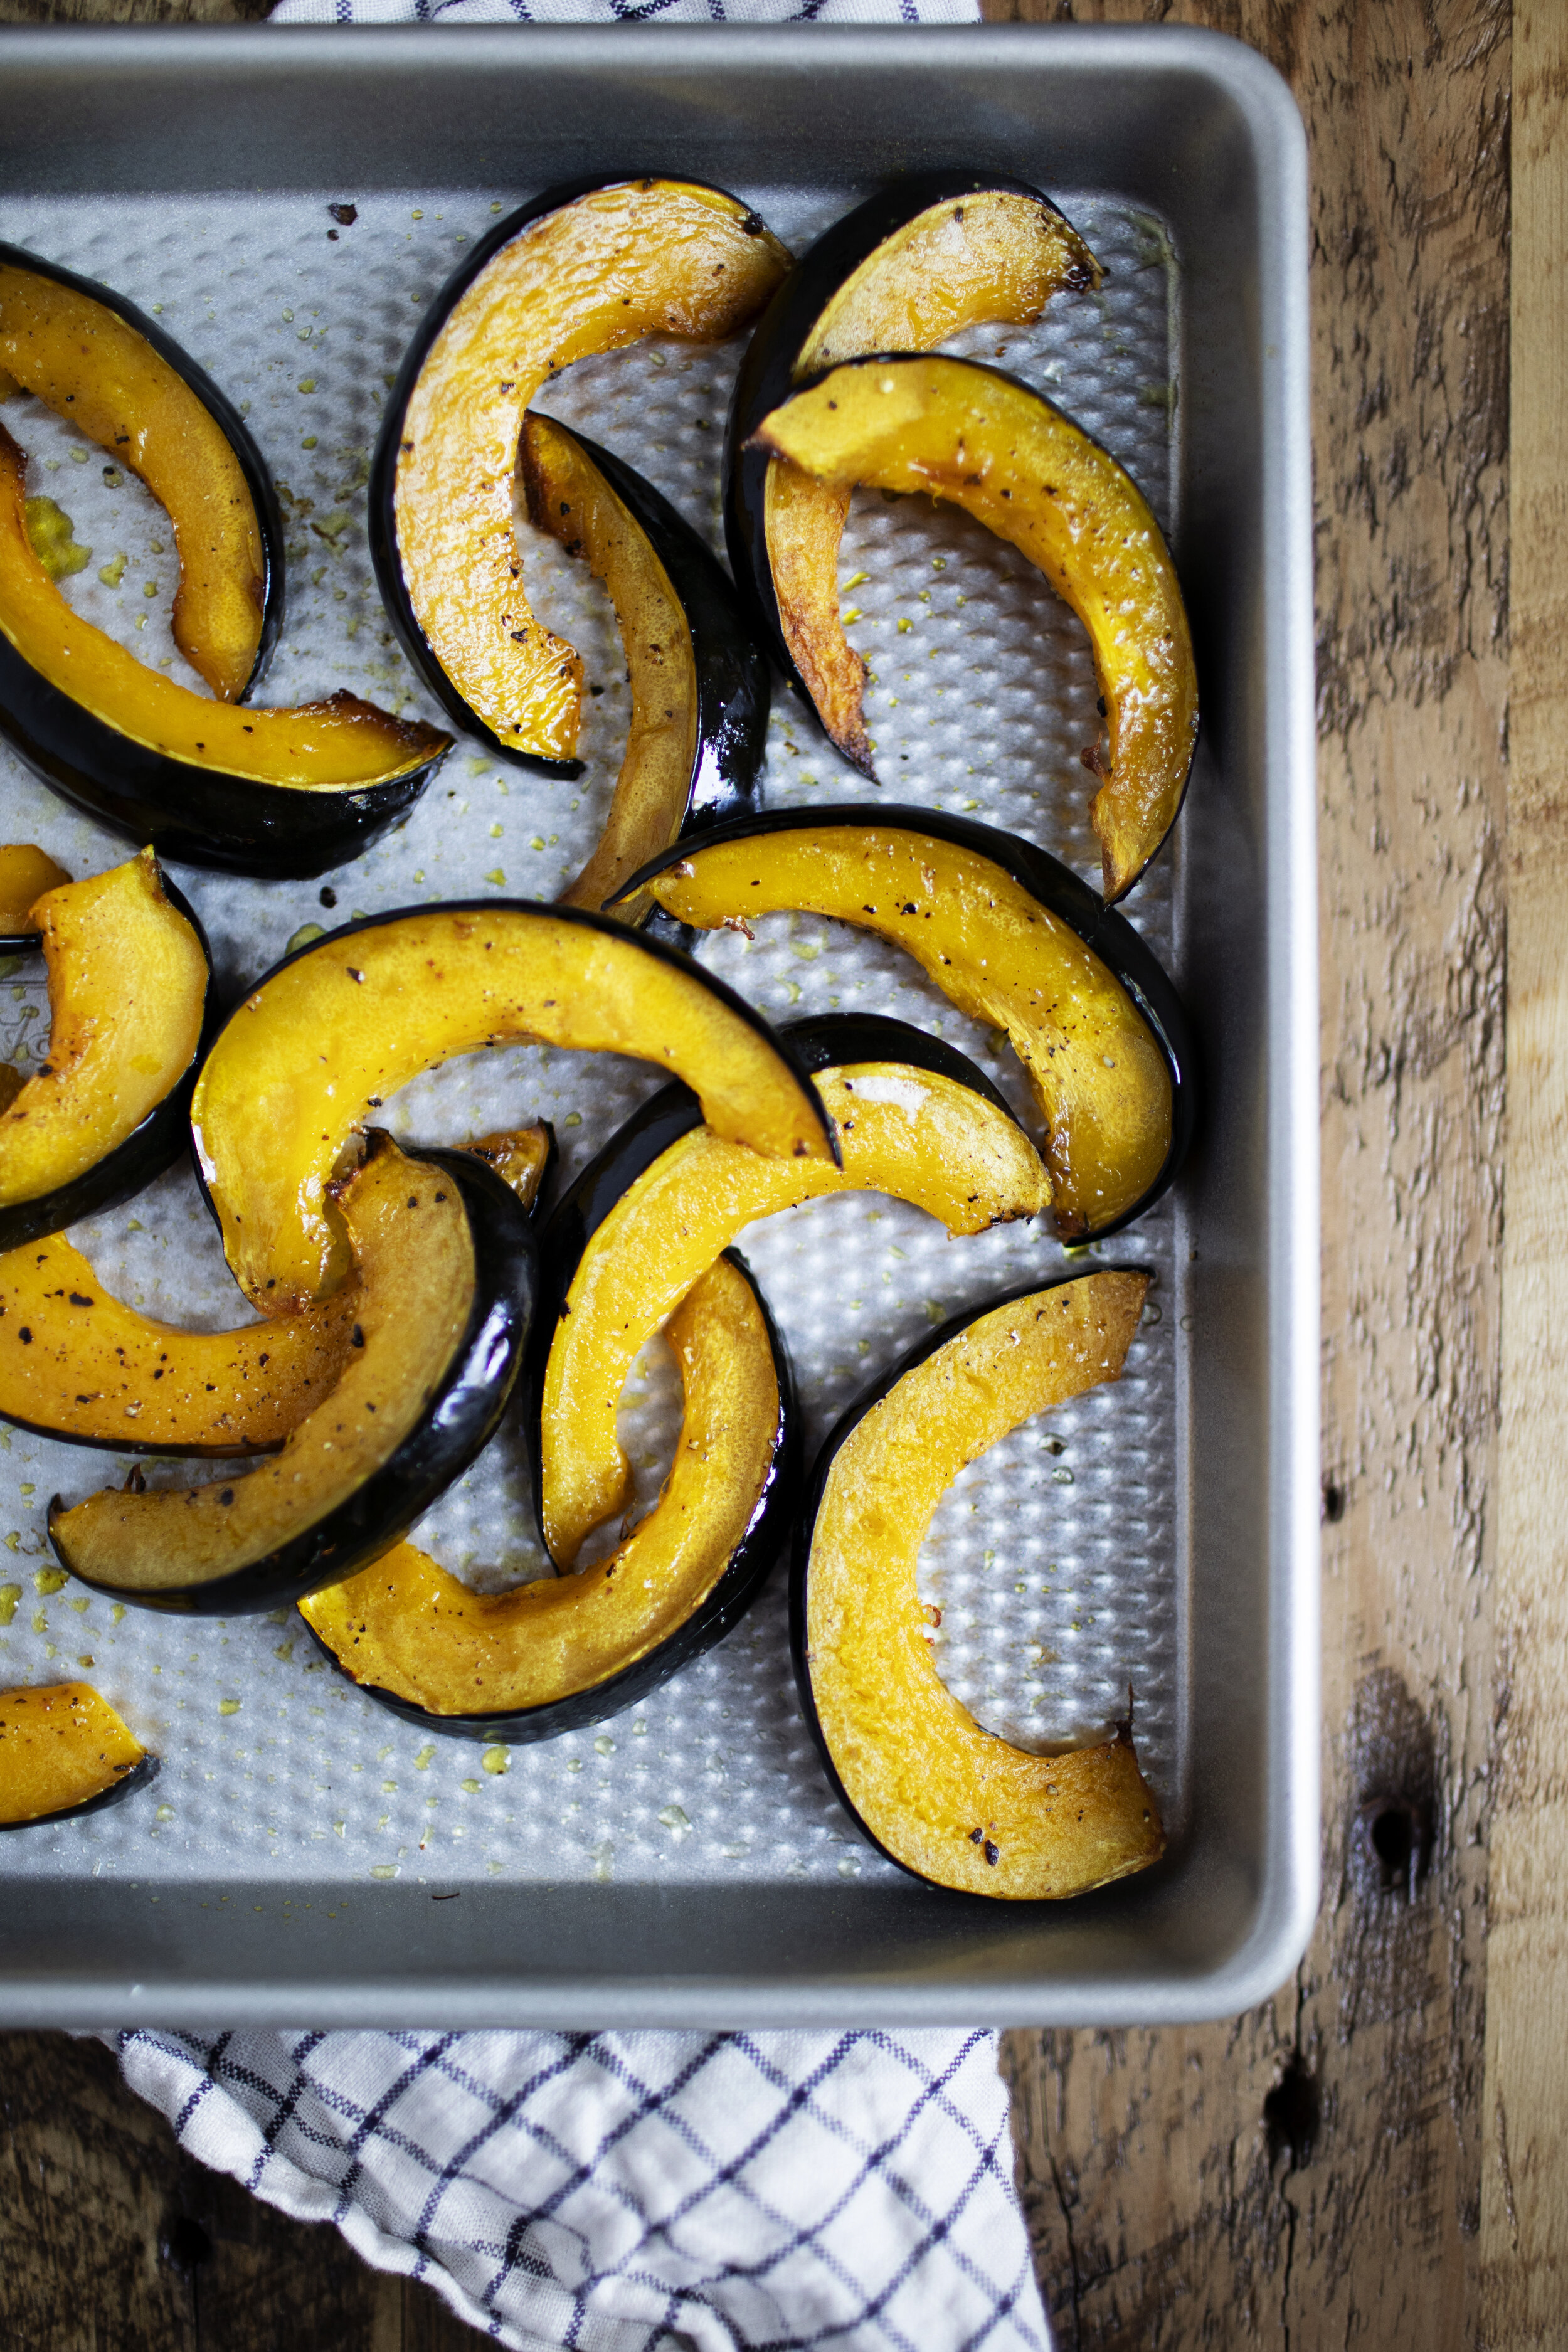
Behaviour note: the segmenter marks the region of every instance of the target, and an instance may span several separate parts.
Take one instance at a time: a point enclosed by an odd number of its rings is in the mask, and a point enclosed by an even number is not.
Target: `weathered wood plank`
[[[182,2153],[165,2119],[125,2089],[111,2054],[100,2045],[54,2035],[0,2035],[0,2343],[36,2352],[475,2352],[490,2339],[458,2323],[431,2289],[366,2269],[331,2226],[296,2223]]]
[[[1568,728],[1568,16],[1558,0],[1518,0],[1513,43],[1512,426],[1509,826],[1508,1220],[1503,1276],[1501,1489],[1497,1585],[1499,1743],[1490,1853],[1482,2251],[1483,2341],[1503,2352],[1568,2341],[1568,1896],[1561,1842],[1568,1826],[1568,799],[1563,782]]]
[[[1299,1979],[1258,2013],[1205,2032],[1013,2038],[1022,2160],[1047,2291],[1066,2347],[1226,2345],[1247,2332],[1282,2345],[1468,2345],[1476,2336],[1490,1646],[1499,1332],[1506,694],[1509,10],[1503,0],[1402,0],[1336,8],[1284,0],[1095,6],[1016,0],[1019,15],[1202,22],[1251,39],[1291,80],[1310,131],[1320,649],[1324,1292],[1324,1910]]]
[[[135,24],[171,23],[227,24],[266,18],[274,0],[0,0],[0,24],[83,23]]]
[[[1323,818],[1326,1799],[1324,1920],[1298,1981],[1253,2015],[1199,2033],[1011,2037],[1024,2178],[1048,2296],[1066,2347],[1226,2346],[1249,2333],[1282,2344],[1469,2344],[1480,2332],[1474,2240],[1481,2189],[1479,2045],[1491,1672],[1489,1601],[1499,1321],[1502,777],[1507,464],[1509,11],[1505,0],[987,0],[987,15],[1205,22],[1251,39],[1287,72],[1307,115],[1313,147]],[[8,2176],[0,2185],[0,2320],[39,2352],[195,2345],[155,2251],[179,2159],[165,2128],[117,2084],[102,2055],[38,2036],[0,2044]],[[1516,1591],[1505,1622],[1504,1804],[1518,1812],[1494,1896],[1500,1958],[1522,1996],[1489,2018],[1489,2044],[1510,2131],[1508,2176],[1488,2093],[1486,2340],[1538,2344],[1565,2298],[1542,2261],[1516,2316],[1504,2271],[1550,2241],[1552,2178],[1539,2097],[1542,2042],[1527,2030],[1542,1929],[1560,1935],[1532,1857],[1552,1853],[1541,1801],[1563,1802],[1539,1682],[1529,1645],[1563,1633]],[[359,2271],[331,2232],[300,2230],[220,2183],[267,2241],[261,2263],[206,2339],[233,2352],[267,2341],[410,2352],[475,2341],[431,2298]],[[266,0],[0,0],[0,21],[223,19],[266,12]],[[7,2220],[33,2210],[17,2185],[53,2148],[57,2190],[37,2234]],[[1512,877],[1515,943],[1538,844],[1524,857],[1516,798]],[[1561,269],[1568,223],[1542,227],[1541,268]],[[1568,629],[1540,603],[1540,643],[1561,649]],[[1542,76],[1538,103],[1562,105],[1562,65]],[[1531,2116],[1521,2193],[1517,2115]],[[1547,26],[1556,0],[1521,0]]]

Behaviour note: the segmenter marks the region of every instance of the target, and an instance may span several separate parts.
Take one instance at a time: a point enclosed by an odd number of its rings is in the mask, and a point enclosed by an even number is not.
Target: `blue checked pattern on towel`
[[[434,2284],[463,2319],[521,2352],[1047,2352],[1048,2339],[1014,2185],[1007,2099],[991,2032],[382,2032],[187,2034],[142,2030],[112,2037],[128,2082],[164,2111],[187,2151],[300,2220],[333,2221],[367,2262]]]
[[[972,22],[979,16],[978,0],[282,0],[268,21],[284,25],[407,22],[476,23],[664,22],[875,22],[921,24]]]

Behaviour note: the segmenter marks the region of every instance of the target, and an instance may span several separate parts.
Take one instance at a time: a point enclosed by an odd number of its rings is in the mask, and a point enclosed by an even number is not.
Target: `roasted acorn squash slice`
[[[237,412],[191,357],[123,298],[13,247],[0,246],[0,370],[142,479],[170,517],[181,570],[171,622],[175,644],[219,701],[237,701],[258,680],[280,628],[285,579],[281,521],[267,465]]]
[[[658,1503],[605,1561],[497,1595],[473,1593],[407,1543],[352,1580],[305,1600],[300,1612],[333,1663],[402,1715],[434,1728],[521,1742],[553,1737],[634,1705],[731,1629],[757,1592],[783,1543],[798,1484],[797,1442],[787,1358],[744,1261],[729,1252],[691,1286],[667,1331],[682,1376],[685,1408],[672,1467]]]
[[[226,1331],[196,1333],[158,1322],[110,1296],[87,1260],[58,1233],[0,1255],[0,1419],[47,1436],[116,1451],[224,1458],[272,1450],[333,1385],[346,1359],[359,1307],[353,1280],[323,1305]]]
[[[0,1693],[0,1830],[16,1829],[96,1811],[148,1784],[157,1772],[159,1759],[144,1749],[116,1712],[89,1685],[75,1683],[49,1686],[16,1688]]]
[[[784,908],[816,911],[877,932],[911,953],[935,984],[970,1018],[1005,1030],[1025,1067],[1047,1129],[1045,1150],[1057,1225],[1065,1239],[1110,1232],[1147,1208],[1172,1180],[1190,1140],[1194,1114],[1191,1054],[1184,1013],[1159,964],[1129,924],[1058,861],[1013,835],[928,809],[847,803],[727,824],[677,848],[631,879],[627,891],[646,887],[676,919],[703,929]]]
[[[184,862],[247,874],[309,876],[352,858],[407,813],[451,740],[422,723],[401,721],[344,692],[290,711],[211,701],[144,665],[70,608],[35,551],[26,523],[24,453],[0,426],[0,730],[39,776],[68,802],[118,831]]]
[[[16,845],[0,847],[0,953],[26,952],[41,945],[41,934],[30,918],[36,899],[69,881],[69,874],[35,845]]]
[[[753,1220],[831,1192],[884,1192],[928,1211],[957,1235],[1043,1211],[1050,1198],[1045,1169],[1010,1110],[966,1056],[900,1022],[832,1014],[784,1033],[817,1073],[816,1086],[838,1130],[843,1163],[765,1160],[702,1125],[700,1108],[685,1087],[668,1089],[638,1109],[568,1192],[542,1236],[542,1293],[525,1381],[541,1531],[553,1559],[569,1565],[589,1531],[626,1506],[632,1471],[616,1436],[616,1409],[637,1353],[719,1254]]]
[[[1100,266],[1069,223],[1037,190],[1012,179],[942,170],[903,178],[837,223],[796,262],[754,331],[738,377],[726,449],[725,526],[732,569],[758,628],[813,707],[836,746],[868,776],[874,772],[863,712],[865,665],[847,642],[840,612],[837,559],[852,498],[850,487],[825,482],[746,442],[764,418],[798,384],[829,366],[875,352],[923,352],[973,325],[1031,323],[1058,290],[1092,289],[1100,282]]]
[[[344,1368],[331,1392],[292,1429],[280,1452],[244,1475],[183,1489],[103,1491],[68,1510],[58,1496],[49,1509],[49,1536],[62,1565],[93,1587],[152,1607],[221,1615],[269,1609],[352,1573],[394,1544],[477,1455],[499,1423],[514,1380],[535,1290],[534,1254],[525,1213],[509,1188],[479,1160],[458,1151],[407,1159],[381,1133],[337,1196],[358,1279],[358,1307]]]
[[[332,1386],[347,1358],[359,1312],[357,1282],[352,1277],[324,1303],[223,1332],[194,1332],[156,1321],[110,1296],[86,1259],[58,1234],[0,1255],[0,1418],[47,1436],[123,1453],[226,1458],[274,1450]],[[555,1157],[554,1137],[547,1122],[479,1139],[462,1147],[505,1181],[525,1211],[532,1211]]]
[[[390,396],[370,483],[372,551],[384,598],[413,665],[458,724],[505,751],[557,772],[575,773],[582,666],[574,647],[536,621],[526,599],[511,497],[523,415],[544,381],[577,359],[619,349],[653,332],[718,342],[746,327],[781,279],[789,257],[752,212],[721,191],[685,181],[647,179],[551,192],[497,226],[433,301]]]
[[[497,899],[445,904],[369,919],[327,936],[273,968],[231,1017],[203,1067],[191,1111],[197,1159],[237,1279],[263,1311],[291,1313],[333,1288],[347,1262],[328,1214],[326,1187],[342,1153],[372,1108],[434,1063],[495,1044],[530,1038],[569,1047],[618,1052],[662,1065],[691,1081],[714,1128],[769,1156],[830,1159],[834,1149],[825,1112],[805,1073],[756,1011],[685,956],[605,916],[529,902]]]
[[[1022,1899],[1074,1895],[1147,1866],[1164,1847],[1159,1812],[1125,1729],[1100,1746],[1048,1756],[1023,1751],[981,1727],[937,1675],[916,1588],[917,1556],[937,1505],[960,1471],[1021,1423],[1120,1374],[1141,1312],[1148,1278],[1141,1273],[1106,1272],[1028,1292],[950,1322],[910,1353],[842,1419],[822,1450],[798,1529],[792,1593],[792,1631],[801,1701],[836,1791],[866,1834],[889,1857],[931,1883],[975,1894]]]
[[[1105,898],[1110,904],[1131,888],[1175,822],[1190,772],[1198,725],[1196,677],[1187,618],[1176,574],[1158,524],[1135,484],[1115,459],[1045,396],[994,370],[966,361],[932,357],[854,361],[795,394],[763,420],[753,438],[815,477],[845,488],[858,484],[952,499],[1025,553],[1079,618],[1089,635],[1109,730],[1109,755],[1088,746],[1084,761],[1101,780],[1089,810],[1101,847]]]
[[[602,836],[582,874],[561,894],[563,903],[599,909],[634,870],[683,835],[758,806],[770,698],[767,662],[742,629],[731,584],[706,545],[658,492],[618,459],[547,418],[525,418],[521,465],[531,521],[586,561],[610,593],[625,650],[633,703],[626,748]],[[616,908],[633,922],[652,910],[647,900]]]
[[[201,1048],[211,1029],[209,952],[199,922],[149,850],[110,872],[44,892],[27,917],[41,934],[52,1010],[47,1062],[16,1090],[0,1115],[0,1249],[10,1249],[130,1197],[174,1161],[185,1146],[187,1112]]]

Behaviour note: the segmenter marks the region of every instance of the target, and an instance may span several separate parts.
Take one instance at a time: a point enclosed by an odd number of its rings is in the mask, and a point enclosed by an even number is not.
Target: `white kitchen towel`
[[[440,22],[444,24],[520,23],[769,22],[806,21],[824,23],[872,22],[919,24],[975,22],[979,14],[978,0],[281,0],[268,19],[277,24],[399,22]]]
[[[300,2220],[333,2221],[365,2261],[433,2284],[465,2321],[521,2352],[1049,2352],[1014,2179],[1007,2102],[993,2032],[248,2032],[206,2036],[145,2030],[112,2036],[128,2084],[166,2113],[184,2148]]]

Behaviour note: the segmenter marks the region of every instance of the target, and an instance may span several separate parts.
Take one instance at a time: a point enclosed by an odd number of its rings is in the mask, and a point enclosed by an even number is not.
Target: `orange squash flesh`
[[[616,1412],[637,1353],[702,1273],[752,1221],[828,1192],[884,1192],[936,1215],[954,1234],[975,1234],[998,1222],[1038,1214],[1049,1204],[1049,1185],[1038,1156],[1015,1120],[952,1077],[907,1066],[869,1064],[818,1073],[815,1084],[839,1133],[842,1164],[765,1160],[700,1126],[670,1145],[628,1188],[591,1235],[577,1268],[550,1350],[540,1404],[540,1516],[552,1558],[570,1564],[589,1531],[626,1507],[632,1468],[618,1441]]]
[[[332,791],[391,780],[428,763],[449,740],[422,722],[404,722],[343,691],[292,710],[259,709],[209,700],[140,663],[132,654],[72,611],[41,563],[28,538],[25,509],[25,457],[10,435],[0,426],[0,629],[32,671],[108,726],[150,750],[215,772],[307,790]]]
[[[127,1451],[223,1458],[274,1450],[333,1386],[348,1358],[359,1309],[357,1284],[351,1278],[330,1300],[300,1312],[217,1333],[192,1332],[159,1322],[109,1295],[87,1259],[58,1234],[0,1255],[0,1418],[63,1438]],[[479,1139],[464,1147],[507,1181],[525,1207],[531,1205],[550,1162],[553,1139],[543,1123]]]
[[[838,368],[809,391],[798,393],[763,422],[755,440],[840,489],[858,484],[952,499],[1023,552],[1081,620],[1089,637],[1109,729],[1109,759],[1089,752],[1103,778],[1089,812],[1101,847],[1105,899],[1114,901],[1132,885],[1176,818],[1198,730],[1196,678],[1189,629],[1180,589],[1159,525],[1125,469],[1051,403],[1005,376],[966,362],[934,357],[889,360]]]
[[[341,1190],[358,1278],[358,1314],[339,1380],[290,1430],[281,1451],[237,1478],[177,1490],[105,1489],[68,1509],[57,1499],[49,1517],[50,1538],[63,1564],[93,1585],[131,1594],[181,1591],[236,1575],[352,1498],[416,1430],[464,1338],[476,1295],[475,1253],[469,1221],[456,1187],[384,1140]]]
[[[772,1465],[780,1412],[778,1382],[766,1324],[751,1287],[732,1265],[721,1259],[689,1290],[668,1328],[685,1390],[682,1425],[670,1474],[654,1508],[607,1559],[574,1574],[544,1578],[501,1595],[475,1594],[407,1543],[355,1577],[301,1601],[300,1613],[350,1674],[437,1715],[498,1714],[542,1706],[605,1682],[668,1641],[709,1596],[750,1527]]]
[[[0,369],[142,479],[169,514],[181,567],[171,622],[176,646],[220,701],[237,701],[252,676],[262,633],[265,584],[259,524],[243,472],[218,423],[174,368],[127,320],[79,289],[9,263],[0,262]]]
[[[787,650],[832,742],[862,773],[875,779],[874,754],[863,715],[867,665],[849,642],[841,613],[837,572],[839,550],[852,505],[853,488],[820,481],[790,462],[774,457],[769,463],[763,487],[763,525],[780,630]]]
[[[683,857],[647,885],[666,910],[700,929],[782,909],[814,911],[876,932],[909,951],[962,1012],[988,1026],[1003,1028],[1024,1065],[1046,1126],[1045,1155],[1058,1228],[1066,1234],[1107,1225],[1142,1198],[1166,1161],[1172,1136],[1173,1094],[1169,1070],[1149,1029],[1121,983],[1074,930],[993,861],[940,836],[875,824],[813,828],[807,817],[799,826],[711,845],[693,841]]]
[[[395,491],[396,544],[412,610],[437,659],[465,702],[509,749],[560,761],[574,754],[580,720],[582,666],[574,647],[536,621],[528,604],[513,526],[512,488],[524,414],[545,379],[577,359],[619,349],[653,332],[717,342],[742,330],[773,292],[789,257],[746,209],[719,190],[653,178],[595,190],[530,223],[492,257],[457,301],[426,358],[404,419]]]
[[[69,882],[69,875],[44,852],[32,844],[0,846],[0,936],[14,938],[29,934],[37,928],[30,919],[34,902],[45,893]]]
[[[145,851],[110,872],[47,892],[30,911],[29,923],[42,932],[51,1012],[47,1064],[24,1084],[0,1117],[0,1205],[28,1202],[61,1188],[102,1160],[140,1125],[189,1067],[198,1048],[209,976],[205,958],[194,929],[164,896],[156,858]]]
[[[844,280],[824,307],[795,365],[797,381],[855,358],[879,352],[922,352],[978,323],[1031,323],[1062,288],[1096,288],[1103,273],[1081,237],[1054,205],[1017,190],[993,187],[943,199],[912,216],[881,242]]]
[[[610,593],[626,659],[633,700],[626,751],[601,838],[582,872],[561,895],[562,903],[598,909],[640,866],[677,839],[685,815],[696,749],[698,702],[695,664],[689,626],[674,587],[646,534],[578,444],[542,418],[525,418],[521,458],[531,520],[587,562]]]
[[[372,1109],[425,1069],[451,1056],[520,1039],[622,1053],[656,1063],[695,1087],[711,1124],[768,1156],[830,1158],[832,1147],[817,1097],[785,1059],[764,1024],[735,1005],[695,967],[606,918],[500,899],[420,910],[348,927],[279,966],[234,1013],[207,1056],[193,1097],[192,1133],[231,1265],[247,1296],[267,1313],[293,1313],[337,1286],[348,1260],[327,1208],[326,1187],[342,1154]]]
[[[540,1121],[514,1130],[503,1130],[468,1142],[461,1148],[485,1162],[509,1185],[525,1209],[532,1210],[550,1169],[555,1150],[553,1132],[548,1122]]]
[[[333,1385],[346,1360],[358,1305],[352,1281],[331,1300],[299,1315],[216,1333],[195,1333],[160,1323],[109,1295],[89,1262],[59,1234],[0,1254],[0,1418],[70,1440],[131,1451],[226,1457],[274,1449]]]
[[[796,383],[840,362],[879,352],[925,352],[974,324],[1030,324],[1059,289],[1098,286],[1100,268],[1068,223],[1052,206],[1016,191],[993,189],[946,199],[917,215],[879,245],[843,283],[824,308],[792,371]],[[866,773],[874,772],[863,708],[865,664],[848,643],[840,612],[837,560],[853,495],[851,487],[821,481],[781,457],[769,462],[763,495],[764,530],[783,636],[832,741]]]
[[[1076,1895],[1149,1865],[1164,1847],[1159,1812],[1125,1731],[1099,1746],[1046,1757],[1021,1750],[982,1728],[937,1675],[916,1586],[917,1556],[938,1503],[961,1470],[1017,1425],[1121,1373],[1148,1286],[1142,1274],[1105,1272],[1010,1302],[981,1317],[905,1374],[863,1416],[833,1454],[811,1531],[805,1607],[806,1668],[819,1733],[853,1811],[892,1857],[940,1886],[1020,1900]]]
[[[89,1685],[71,1683],[58,1685],[14,1689],[0,1694],[0,1827],[13,1827],[68,1812],[116,1787],[144,1760],[147,1753],[113,1708]]]

